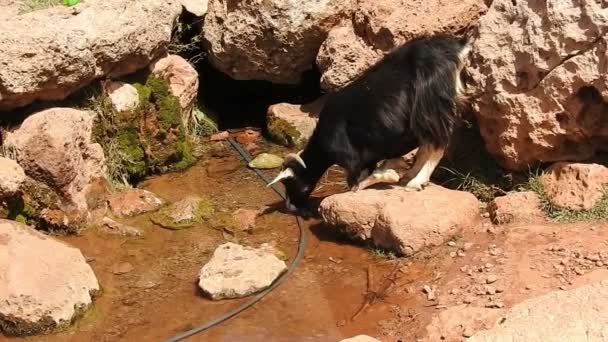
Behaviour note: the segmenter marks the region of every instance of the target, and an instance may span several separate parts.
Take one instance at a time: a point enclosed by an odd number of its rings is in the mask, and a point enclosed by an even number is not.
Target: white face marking
[[[295,175],[292,169],[291,168],[287,168],[279,173],[274,180],[273,180],[269,183],[268,183],[267,187],[269,187],[274,184],[284,179],[291,178],[293,178]]]

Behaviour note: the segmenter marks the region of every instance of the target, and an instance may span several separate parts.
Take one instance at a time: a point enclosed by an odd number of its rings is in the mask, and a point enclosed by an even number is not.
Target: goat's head
[[[296,154],[290,153],[285,157],[282,169],[275,179],[268,184],[268,187],[278,182],[282,182],[285,188],[286,206],[289,211],[295,212],[305,217],[311,216],[311,211],[308,202],[309,197],[315,186],[314,182],[309,175],[306,164],[302,158],[301,151]]]

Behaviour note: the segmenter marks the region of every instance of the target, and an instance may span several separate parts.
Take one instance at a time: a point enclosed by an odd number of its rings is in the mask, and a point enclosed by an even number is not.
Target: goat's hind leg
[[[364,189],[378,183],[386,183],[391,184],[398,183],[400,179],[400,176],[397,171],[394,170],[392,165],[402,158],[394,158],[396,159],[384,161],[380,167],[376,169],[368,176],[364,179],[359,182],[356,186],[351,189],[355,192]]]
[[[413,179],[410,180],[406,186],[406,190],[411,191],[420,191],[430,182],[430,178],[443,156],[446,148],[441,147],[437,148],[430,145],[423,145],[420,146],[416,155],[416,161],[411,171],[416,173]]]

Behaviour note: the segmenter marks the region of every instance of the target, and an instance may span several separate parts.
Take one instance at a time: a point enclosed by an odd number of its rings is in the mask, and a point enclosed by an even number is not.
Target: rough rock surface
[[[37,99],[46,100],[60,100],[94,80],[106,76],[110,78],[128,74],[145,67],[155,58],[163,53],[169,42],[174,21],[182,10],[178,2],[161,0],[137,0],[133,1],[107,0],[103,1],[85,1],[75,7],[60,6],[50,9],[11,17],[0,21],[0,101],[0,111],[26,105]]]
[[[608,311],[604,310],[608,302],[608,280],[593,284],[584,286],[573,290],[554,292],[540,297],[527,300],[511,308],[502,321],[490,329],[476,333],[468,341],[472,342],[509,341],[541,341],[545,342],[570,341],[604,341],[608,335]]]
[[[370,188],[356,192],[347,192],[326,197],[320,205],[320,213],[325,221],[351,236],[365,240],[371,239],[375,245],[395,251],[396,253],[409,256],[426,247],[439,245],[451,238],[454,234],[475,224],[479,216],[479,201],[470,193],[446,189],[435,185],[430,185],[421,192],[407,192],[404,186],[395,186],[389,189],[376,189]]]
[[[105,177],[104,154],[100,145],[92,142],[92,133],[94,114],[90,112],[67,108],[52,108],[31,115],[15,130],[6,134],[5,147],[14,150],[17,160],[28,176],[49,186],[64,198],[68,203],[79,209],[87,209],[87,194],[90,187],[97,179]]]
[[[107,234],[125,236],[140,236],[143,234],[141,230],[137,228],[126,225],[118,222],[108,217],[104,217],[101,221],[101,223],[99,227],[100,231],[101,231]]]
[[[525,170],[529,164],[541,161],[585,160],[593,155],[598,149],[605,148],[608,137],[608,117],[604,114],[608,107],[606,100],[608,96],[608,9],[602,1],[590,0],[570,2],[558,0],[551,0],[540,2],[528,0],[519,1],[495,0],[488,12],[479,22],[479,33],[471,53],[469,72],[469,85],[483,138],[489,151],[507,168],[515,170]]]
[[[38,232],[32,228],[14,221],[0,220],[0,326],[5,333],[18,335],[44,332],[66,325],[92,303],[92,297],[100,288],[94,273],[79,250]]]
[[[324,90],[335,90],[342,87],[358,76],[385,54],[397,46],[409,40],[426,34],[439,33],[456,33],[475,23],[478,19],[487,9],[483,0],[467,0],[455,2],[447,0],[355,0],[355,11],[351,21],[345,22],[331,31],[321,47],[316,60],[319,68],[322,73],[321,85]]]
[[[139,95],[137,89],[133,86],[127,83],[116,81],[107,81],[103,82],[103,91],[107,96],[112,104],[115,110],[118,112],[128,111],[136,109],[139,104]]]
[[[509,193],[504,196],[498,197],[489,203],[488,208],[491,220],[495,224],[507,224],[516,221],[524,223],[531,223],[543,219],[544,214],[541,208],[541,202],[536,193],[531,191],[526,191],[524,192],[519,192]]]
[[[192,108],[197,95],[199,84],[199,80],[198,73],[190,63],[178,55],[168,55],[157,60],[150,66],[150,70],[158,77],[166,81],[172,94],[178,98],[182,109],[187,111]]]
[[[9,198],[20,192],[22,184],[25,182],[26,176],[24,171],[20,165],[15,161],[11,159],[0,157],[0,198],[5,199]]]
[[[432,319],[431,323],[426,327],[427,335],[422,341],[424,342],[445,341],[451,342],[464,341],[463,337],[470,337],[473,333],[483,329],[488,329],[493,326],[504,312],[503,311],[490,308],[484,308],[466,305],[458,305],[442,311]]]
[[[216,68],[238,80],[255,79],[287,84],[299,82],[302,73],[312,68],[318,49],[329,31],[352,11],[351,1],[339,0],[309,1],[271,0],[239,2],[210,1],[204,24],[204,41],[209,54],[210,61]]]
[[[353,337],[341,340],[340,342],[381,342],[377,339],[366,335],[358,335]]]
[[[185,229],[201,223],[204,219],[209,219],[213,213],[213,206],[209,200],[198,197],[191,196],[174,203],[152,214],[150,218],[154,223],[168,229]]]
[[[244,247],[230,242],[219,246],[215,251],[210,261],[201,269],[199,287],[214,300],[243,297],[258,292],[270,286],[275,279],[287,269],[286,264],[275,256],[274,249],[263,243],[260,248]]]
[[[130,217],[139,215],[148,212],[157,210],[165,205],[165,201],[149,191],[140,189],[131,189],[110,195],[108,199],[109,207],[113,214],[119,217]]]
[[[281,103],[270,106],[267,111],[267,125],[270,136],[276,142],[285,146],[292,147],[303,147],[311,136],[317,123],[319,114],[323,107],[324,103],[325,97],[321,97],[315,101],[304,105],[300,105],[285,103]]]
[[[195,15],[195,16],[202,17],[207,13],[209,0],[180,0],[181,3],[187,11]]]
[[[608,168],[602,165],[596,164],[584,164],[559,162],[551,165],[541,177],[543,188],[550,202],[557,206],[574,210],[587,210],[592,208],[601,200],[608,188]]]

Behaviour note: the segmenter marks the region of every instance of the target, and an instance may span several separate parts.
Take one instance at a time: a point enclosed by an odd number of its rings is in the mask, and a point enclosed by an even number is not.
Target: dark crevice
[[[266,124],[266,113],[269,106],[278,103],[286,102],[294,104],[305,104],[313,101],[322,95],[320,87],[320,73],[316,68],[304,73],[300,83],[296,85],[280,85],[265,81],[243,81],[235,80],[216,69],[206,59],[196,65],[200,78],[200,83],[198,101],[199,105],[204,112],[217,120],[220,130],[250,126],[264,128]]]

